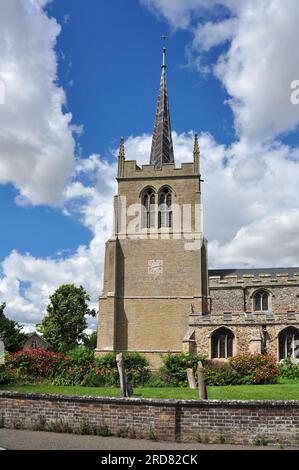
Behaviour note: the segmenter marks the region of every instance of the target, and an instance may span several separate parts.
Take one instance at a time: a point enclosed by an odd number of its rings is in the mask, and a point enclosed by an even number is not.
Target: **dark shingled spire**
[[[172,142],[170,118],[167,90],[166,77],[166,65],[165,61],[166,49],[167,48],[163,47],[163,53],[162,70],[159,93],[157,109],[151,151],[150,160],[150,164],[154,165],[157,169],[161,168],[163,163],[174,163],[173,143]]]

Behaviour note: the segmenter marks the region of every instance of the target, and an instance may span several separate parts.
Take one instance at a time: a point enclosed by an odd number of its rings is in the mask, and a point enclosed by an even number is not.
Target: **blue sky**
[[[121,136],[125,137],[127,155],[142,162],[148,161],[160,75],[162,34],[167,34],[167,76],[175,156],[178,164],[191,158],[194,131],[200,131],[203,176],[204,228],[210,243],[210,267],[299,265],[298,226],[299,167],[298,108],[290,103],[290,83],[298,78],[299,60],[291,51],[298,38],[299,6],[292,0],[273,0],[271,10],[269,1],[205,0],[109,0],[1,0],[0,5],[0,42],[5,49],[0,62],[0,79],[6,86],[6,103],[0,105],[0,206],[2,225],[0,236],[0,301],[6,301],[8,314],[30,327],[42,318],[49,294],[62,282],[82,283],[90,293],[94,306],[101,290],[104,242],[111,232],[111,205],[114,192],[115,154]]]
[[[167,61],[172,124],[178,133],[194,129],[211,132],[219,142],[229,143],[234,135],[231,109],[223,103],[228,95],[215,77],[202,77],[194,67],[188,66],[187,49],[191,34],[187,31],[172,32],[168,22],[157,18],[135,0],[114,0],[107,2],[94,0],[80,1],[63,0],[49,4],[47,10],[50,16],[54,16],[62,27],[55,49],[58,57],[58,73],[57,82],[66,90],[67,100],[66,109],[72,113],[74,124],[84,126],[83,134],[77,138],[77,151],[83,159],[94,153],[98,153],[108,160],[112,159],[111,150],[118,146],[120,137],[152,133],[160,74],[162,34],[169,34]],[[24,208],[14,203],[18,191],[11,185],[1,186],[0,210],[5,221],[5,233],[1,236],[0,259],[4,258],[13,248],[22,253],[29,252],[35,256],[48,256],[63,250],[74,250],[80,244],[90,242],[91,232],[79,224],[75,217],[71,218],[63,215],[60,210],[42,206]]]

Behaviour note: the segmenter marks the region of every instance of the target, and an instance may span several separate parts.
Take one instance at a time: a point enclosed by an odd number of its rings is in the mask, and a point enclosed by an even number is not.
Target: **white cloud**
[[[168,0],[144,0],[140,2],[162,13],[174,27],[189,28],[194,35],[193,42],[194,52],[202,55],[211,48],[230,40],[228,50],[220,55],[212,68],[215,74],[225,87],[231,98],[229,102],[235,117],[235,126],[239,136],[256,141],[270,140],[288,131],[294,130],[299,125],[299,106],[294,106],[290,100],[292,81],[298,79],[299,57],[296,53],[296,45],[298,41],[299,4],[297,0],[192,0],[183,2]],[[210,13],[220,6],[224,7],[230,16],[216,17],[215,21],[205,20],[204,14],[208,9]],[[196,14],[201,15],[199,23],[196,19]]]
[[[74,149],[75,145],[70,124],[72,117],[70,113],[64,113],[62,109],[66,102],[65,92],[57,84],[57,59],[54,48],[60,27],[54,18],[49,18],[42,7],[48,4],[48,0],[0,0],[0,43],[1,47],[0,66],[0,79],[5,83],[5,104],[0,107],[0,183],[13,183],[19,190],[22,198],[33,204],[58,204],[66,182],[72,171],[74,164]]]
[[[140,0],[141,4],[149,8],[157,14],[162,14],[170,23],[173,28],[185,28],[189,26],[192,15],[199,7],[205,9],[214,5],[218,3],[217,0]]]
[[[280,143],[272,145],[258,143],[254,145],[245,139],[236,142],[228,147],[218,144],[210,134],[200,134],[201,163],[203,179],[202,192],[204,208],[204,230],[209,242],[209,257],[210,267],[259,266],[299,265],[298,224],[298,208],[299,168],[299,150]],[[139,164],[147,163],[149,158],[151,139],[150,135],[129,138],[126,143],[126,156],[131,159],[137,158]],[[193,148],[193,132],[178,134],[173,131],[173,136],[176,164],[180,165],[183,161],[191,161]],[[282,185],[282,176],[286,183]]]
[[[210,267],[299,265],[298,227],[299,213],[296,207],[298,201],[293,197],[299,185],[298,151],[278,143],[275,148],[257,145],[253,149],[245,140],[227,147],[218,144],[210,134],[201,134],[200,139],[202,162],[202,173],[205,181],[202,186],[204,209],[204,229],[209,241],[209,255]],[[93,306],[97,307],[97,300],[102,288],[102,282],[105,242],[112,234],[113,197],[115,190],[116,160],[109,164],[96,154],[85,160],[79,160],[75,172],[75,180],[68,185],[64,193],[65,207],[69,215],[79,214],[83,224],[92,231],[93,237],[89,245],[80,247],[73,255],[41,259],[35,258],[29,254],[24,256],[16,252],[11,253],[2,264],[3,276],[0,280],[0,301],[7,301],[7,311],[10,316],[29,325],[39,322],[44,314],[49,295],[62,283],[82,284],[91,295]],[[141,136],[129,137],[125,143],[126,159],[136,159],[139,164],[148,163],[152,136],[145,134]],[[176,165],[192,159],[193,133],[178,134],[173,132]],[[282,172],[289,183],[283,187],[280,179]],[[90,326],[95,327],[96,322],[91,320]]]
[[[153,7],[167,18],[173,27],[190,29],[193,33],[193,51],[201,56],[211,48],[228,41],[228,49],[210,67],[229,92],[239,138],[228,147],[216,142],[211,134],[201,134],[200,139],[203,178],[204,228],[209,241],[209,264],[213,267],[299,265],[298,227],[299,149],[283,145],[277,138],[281,132],[293,129],[297,125],[299,108],[290,105],[290,82],[298,77],[299,60],[293,51],[298,35],[296,27],[299,17],[299,6],[295,0],[241,0],[185,0],[142,0],[143,4]],[[64,184],[73,167],[73,142],[71,134],[69,116],[64,116],[61,111],[64,95],[53,83],[56,72],[56,59],[53,48],[59,29],[55,20],[50,20],[40,9],[43,1],[31,0],[28,2],[13,2],[19,7],[33,9],[29,18],[35,18],[31,41],[33,45],[40,31],[39,21],[48,27],[48,34],[42,40],[47,60],[38,55],[38,70],[33,69],[33,76],[47,81],[48,85],[42,94],[37,86],[38,106],[31,111],[27,98],[36,89],[25,91],[19,87],[14,98],[17,109],[29,111],[38,131],[34,138],[32,121],[22,123],[16,119],[16,130],[7,147],[12,157],[9,163],[2,158],[3,142],[0,125],[0,179],[13,182],[32,203],[57,202],[57,194],[63,201],[65,214],[79,216],[83,224],[91,230],[93,238],[88,246],[81,246],[73,255],[41,259],[13,252],[2,263],[3,276],[0,280],[0,301],[7,301],[9,315],[28,324],[36,323],[42,318],[49,296],[61,283],[70,282],[83,285],[91,295],[94,305],[101,291],[104,256],[104,242],[110,236],[112,227],[112,198],[115,191],[116,160],[109,164],[96,154],[84,160],[78,160],[73,173],[73,180]],[[136,159],[140,165],[149,161],[151,135],[130,136],[125,143],[127,159]],[[182,134],[173,132],[176,164],[192,159],[193,132]],[[205,21],[203,13],[216,5],[223,5],[231,13],[229,18]],[[31,66],[22,62],[17,49],[14,57],[19,69]],[[44,123],[56,122],[57,140],[53,136],[52,128]],[[6,125],[14,122],[13,106]],[[27,33],[23,16],[19,21]],[[15,29],[14,34],[18,37],[22,28]],[[20,156],[24,147],[26,160]],[[39,186],[36,177],[37,173],[41,175]],[[67,149],[61,146],[62,141],[67,142]],[[54,153],[57,160],[47,158]],[[50,180],[44,180],[48,172]],[[55,107],[46,106],[54,102]]]
[[[299,265],[297,236],[298,228],[299,172],[299,147],[290,148],[278,140],[283,134],[295,130],[299,123],[299,107],[290,104],[291,81],[298,79],[299,57],[295,49],[298,42],[299,3],[295,0],[192,0],[183,2],[168,0],[141,0],[141,3],[153,9],[165,17],[173,28],[188,28],[193,34],[192,46],[195,63],[200,64],[199,70],[210,70],[216,75],[231,97],[229,103],[233,111],[238,138],[229,148],[216,144],[211,136],[202,136],[203,173],[205,180],[203,192],[206,234],[210,240],[209,255],[210,265],[214,267],[247,265],[256,266]],[[204,66],[207,51],[226,42],[227,44],[215,61]]]
[[[61,284],[70,283],[83,286],[90,295],[92,308],[98,308],[97,301],[102,288],[102,281],[105,241],[111,236],[113,213],[112,208],[115,186],[116,164],[110,165],[98,155],[93,155],[88,159],[79,161],[75,170],[76,180],[69,184],[64,191],[64,199],[65,209],[69,216],[79,215],[83,224],[92,231],[92,240],[88,246],[79,246],[75,253],[69,257],[64,255],[45,258],[35,258],[29,254],[23,255],[14,250],[2,263],[2,280],[0,277],[0,302],[5,301],[7,305],[7,314],[30,327],[38,322],[43,318],[50,296]],[[92,328],[96,328],[96,320],[91,318],[89,324]],[[84,183],[80,180],[84,177]]]

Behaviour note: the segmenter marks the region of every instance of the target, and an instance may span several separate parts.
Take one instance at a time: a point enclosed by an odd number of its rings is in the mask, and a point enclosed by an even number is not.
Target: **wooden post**
[[[196,383],[193,370],[192,368],[188,368],[187,371],[187,375],[189,387],[191,389],[196,389]]]
[[[199,399],[203,400],[206,399],[207,399],[207,390],[205,385],[204,374],[204,369],[203,365],[201,361],[199,361],[198,364],[197,373],[198,371],[198,379],[199,395]]]

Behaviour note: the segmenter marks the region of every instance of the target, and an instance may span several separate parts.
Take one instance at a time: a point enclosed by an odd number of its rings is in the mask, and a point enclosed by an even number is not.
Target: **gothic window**
[[[234,336],[232,332],[228,329],[224,327],[222,327],[213,332],[211,339],[211,355],[212,359],[221,358],[225,358],[233,356],[233,346]]]
[[[33,349],[37,349],[37,341],[33,339],[31,342],[31,348]]]
[[[158,224],[159,228],[166,227],[172,227],[173,222],[172,218],[172,193],[170,188],[166,187],[161,190],[161,191],[159,195],[159,217]]]
[[[293,327],[287,327],[279,333],[279,360],[286,358],[292,358],[299,359],[299,330]]]
[[[259,291],[255,293],[253,297],[253,310],[256,311],[268,311],[269,309],[269,294],[265,291]]]
[[[155,207],[156,203],[156,198],[154,190],[152,188],[148,188],[143,194],[142,203],[144,211],[143,210],[143,215],[142,228],[151,228],[155,227],[155,217],[156,211]]]

